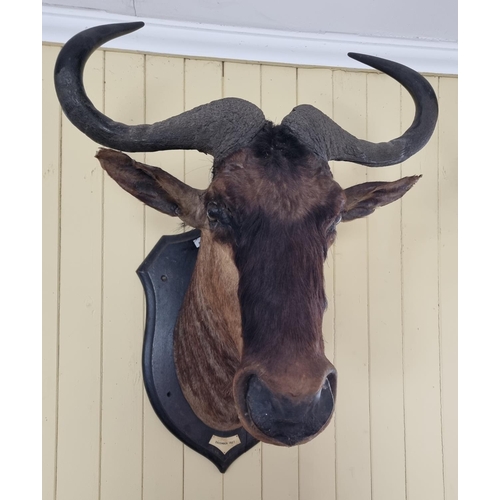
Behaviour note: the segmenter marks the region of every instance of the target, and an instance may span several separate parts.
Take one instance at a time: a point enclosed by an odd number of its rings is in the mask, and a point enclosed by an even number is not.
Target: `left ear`
[[[376,208],[386,205],[399,199],[418,181],[421,176],[411,176],[392,182],[370,182],[352,186],[344,191],[346,198],[345,210],[342,215],[342,221],[349,221],[364,217],[374,212]]]
[[[160,168],[147,165],[134,160],[124,153],[114,150],[101,148],[96,155],[104,170],[125,190],[152,208],[169,215],[178,217],[187,224],[195,228],[202,229],[206,224],[206,216],[203,202],[204,192],[190,187]]]

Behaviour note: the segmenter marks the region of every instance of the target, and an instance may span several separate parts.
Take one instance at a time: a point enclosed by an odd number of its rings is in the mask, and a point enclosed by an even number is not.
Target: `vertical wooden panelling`
[[[253,448],[235,461],[224,475],[223,480],[223,491],[222,500],[260,500],[262,497],[262,481],[261,474],[262,444],[258,444]]]
[[[401,295],[401,200],[377,210],[367,218],[368,222],[369,344],[370,407],[372,483],[372,500],[399,500],[405,497],[405,464],[402,341]],[[386,75],[372,73],[367,76],[367,139],[376,143],[390,140],[400,135],[400,87],[398,83]],[[367,169],[368,182],[396,180],[400,178],[400,166]],[[411,191],[406,196],[413,196]]]
[[[367,229],[367,221],[362,219],[342,224],[338,228],[337,240],[334,244],[335,256],[335,363],[338,373],[338,388],[336,409],[336,500],[354,500],[371,498],[370,426],[369,391],[368,310]],[[353,72],[333,71],[334,120],[351,133],[360,138],[366,138],[366,74]],[[334,164],[334,177],[344,189],[350,186],[365,182],[367,176],[366,167],[343,162]]]
[[[297,69],[292,67],[271,66],[263,65],[261,69],[261,87],[262,97],[261,99],[262,109],[267,119],[275,123],[280,123],[285,116],[290,113],[293,108],[296,104],[297,95],[296,79],[297,73]]]
[[[183,490],[183,444],[165,428],[152,408],[146,393],[144,391],[144,421],[143,500],[158,500],[166,498],[170,500],[182,500]],[[145,72],[146,108],[145,123],[153,123],[184,112],[184,60],[180,58],[173,58],[157,56],[147,56]],[[170,217],[146,206],[145,227],[145,253],[148,254],[163,234],[178,234],[182,230],[179,218]],[[168,151],[145,154],[145,163],[162,168],[178,178],[184,181],[184,151]]]
[[[95,143],[86,137],[64,117],[62,123],[61,236],[59,374],[59,401],[57,455],[57,500],[80,500],[95,499],[99,497],[100,434],[101,325],[101,270],[102,228],[102,171],[94,157],[97,147]],[[85,82],[87,93],[99,110],[103,108],[103,54],[100,50],[90,58],[86,65]]]
[[[42,322],[42,343],[43,369],[42,376],[42,397],[43,481],[42,500],[53,500],[55,496],[56,461],[57,413],[58,330],[59,278],[59,228],[60,208],[59,203],[60,163],[59,159],[61,115],[53,85],[53,68],[59,51],[59,47],[43,47],[42,101],[43,105],[43,117],[42,185],[43,189],[42,208],[43,215],[42,222],[43,237],[42,242],[43,263],[42,272],[42,307],[43,313]]]
[[[224,65],[223,88],[223,97],[238,97],[246,100],[260,107],[261,97],[261,80],[260,82],[261,68],[259,64],[245,64],[241,63],[225,62]]]
[[[191,60],[185,60],[185,105],[187,110],[222,97],[222,63],[213,61]],[[212,463],[189,448],[185,446],[184,457],[184,500],[197,500],[201,498],[208,500],[220,500],[223,492],[223,478]],[[186,151],[185,177],[186,183],[196,188],[204,189],[208,186],[211,175],[212,157],[195,151]]]
[[[404,166],[406,174],[423,174],[422,180],[403,198],[403,257],[402,276],[403,290],[403,336],[405,405],[407,500],[434,499],[443,499],[443,485],[440,396],[440,367],[438,317],[438,241],[437,211],[438,137],[436,132],[424,149],[406,162]],[[402,95],[402,117],[403,131],[408,127],[414,117],[414,103],[405,91]],[[437,78],[428,78],[437,93]]]
[[[110,177],[106,175],[104,185],[103,299],[102,411],[101,474],[101,500],[111,500],[116,498],[135,500],[141,497],[142,483],[142,391],[141,356],[143,325],[143,292],[139,281],[134,272],[143,259],[144,208],[142,204],[117,185]],[[144,123],[144,56],[136,54],[105,52],[105,113],[114,119],[129,124]],[[133,155],[137,160],[142,160],[143,155]]]
[[[183,445],[164,428],[152,410],[142,387],[143,290],[134,271],[162,234],[181,232],[179,221],[146,208],[106,176],[103,188],[102,171],[93,156],[98,147],[63,118],[60,137],[60,115],[52,87],[52,71],[58,48],[44,46],[43,255],[44,259],[43,500],[115,499],[230,500],[371,500],[457,500],[457,399],[456,278],[457,256],[456,198],[457,194],[456,78],[439,78],[440,119],[438,130],[427,146],[403,165],[403,175],[424,174],[416,186],[399,201],[377,211],[367,219],[340,224],[334,248],[325,265],[325,284],[330,306],[323,322],[326,355],[335,362],[339,375],[335,420],[320,437],[305,445],[289,449],[260,444],[235,462],[224,476],[209,461]],[[98,52],[88,61],[85,77],[87,91],[98,109],[104,109],[114,119],[132,124],[157,121],[223,96],[239,96],[262,106],[267,118],[278,122],[298,103],[311,103],[331,116],[343,127],[360,138],[381,142],[396,136],[410,124],[415,109],[408,94],[386,76],[359,72],[193,60],[112,52]],[[132,156],[162,168],[197,188],[208,186],[212,158],[201,153],[175,151]],[[400,177],[399,167],[377,170],[343,162],[334,164],[335,179],[345,188],[369,180],[393,180]],[[62,147],[59,178],[59,139]],[[438,77],[429,81],[438,89]]]
[[[224,488],[223,500],[260,500],[262,488],[261,477],[261,462],[262,444],[258,445],[238,459],[225,473],[223,482]],[[248,100],[258,106],[260,105],[260,78],[261,70],[259,65],[252,64],[224,63],[223,97],[237,97]]]
[[[334,418],[321,435],[308,443],[299,447],[299,499],[306,500],[312,498],[316,500],[334,500],[335,496],[335,425]],[[312,104],[328,116],[332,117],[333,84],[333,74],[331,69],[311,69],[299,68],[297,78],[297,98],[298,104]],[[324,267],[324,281],[328,304],[323,320],[323,336],[325,344],[325,354],[333,364],[334,350],[334,270],[333,249],[330,249]],[[321,456],[321,460],[316,459]]]
[[[263,500],[294,500],[298,498],[298,447],[287,448],[263,444],[262,453],[262,486]],[[289,67],[280,67],[263,65],[261,75],[262,109],[267,119],[277,123],[292,110],[296,103],[296,69]]]
[[[441,351],[441,384],[442,428],[444,463],[444,480],[445,500],[456,500],[458,495],[457,489],[458,475],[457,451],[458,429],[457,415],[458,411],[458,389],[457,384],[458,364],[458,341],[457,337],[458,325],[457,275],[458,267],[457,215],[458,203],[457,197],[458,191],[458,136],[457,126],[458,122],[457,109],[458,94],[457,79],[442,77],[439,80],[440,118],[439,129],[439,182],[439,308]]]

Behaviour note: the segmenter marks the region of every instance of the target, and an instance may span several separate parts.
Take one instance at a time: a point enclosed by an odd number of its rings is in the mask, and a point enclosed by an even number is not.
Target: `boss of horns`
[[[324,354],[321,326],[326,303],[323,281],[323,264],[339,223],[367,216],[377,208],[400,198],[419,180],[415,175],[392,182],[370,182],[343,189],[333,178],[327,161],[348,161],[376,168],[401,163],[420,150],[432,135],[438,115],[437,99],[431,86],[420,74],[398,63],[362,54],[348,54],[353,58],[383,72],[400,82],[413,97],[416,109],[412,125],[399,137],[384,143],[374,143],[356,138],[313,106],[298,105],[277,126],[267,121],[259,107],[239,98],[224,98],[195,108],[158,123],[132,126],[111,120],[96,109],[86,95],[82,80],[83,69],[90,54],[105,42],[143,27],[143,22],[100,26],[75,35],[62,49],[55,67],[56,91],[63,110],[69,120],[87,136],[106,148],[96,154],[103,168],[123,188],[148,205],[201,230],[202,242],[195,268],[175,329],[175,365],[183,393],[196,415],[210,427],[225,431],[243,426],[253,437],[268,443],[289,446],[306,442],[323,430],[332,418],[336,398],[337,372]],[[189,148],[214,156],[213,179],[206,190],[195,190],[161,169],[136,162],[120,151],[143,152]]]

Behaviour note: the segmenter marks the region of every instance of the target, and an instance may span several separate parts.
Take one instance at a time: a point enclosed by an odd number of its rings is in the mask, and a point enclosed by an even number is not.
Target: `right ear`
[[[342,221],[346,222],[367,216],[374,212],[376,208],[389,204],[401,198],[410,188],[414,186],[421,176],[413,176],[409,177],[405,177],[396,181],[390,182],[369,182],[349,187],[344,191],[346,198],[346,203],[342,217]]]
[[[203,228],[207,225],[204,204],[205,191],[195,189],[185,184],[162,169],[137,162],[122,152],[102,148],[97,152],[96,157],[100,162],[103,169],[125,190],[152,208],[171,216],[176,216],[190,226],[199,229]]]

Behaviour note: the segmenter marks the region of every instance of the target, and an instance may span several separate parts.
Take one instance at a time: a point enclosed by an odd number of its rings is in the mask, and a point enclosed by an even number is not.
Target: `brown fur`
[[[209,231],[204,231],[196,265],[186,296],[175,331],[175,360],[177,373],[184,395],[195,413],[209,426],[222,430],[229,430],[241,426],[234,405],[232,391],[233,379],[240,361],[242,349],[240,313],[237,298],[238,274],[235,267],[231,249],[225,245],[214,245],[212,236]],[[214,397],[214,387],[217,387],[217,396]]]
[[[298,399],[315,394],[324,382],[325,374],[333,368],[324,356],[321,325],[325,304],[323,288],[323,262],[329,242],[327,227],[340,211],[344,203],[341,188],[333,181],[329,167],[313,157],[295,167],[291,176],[286,172],[269,172],[249,150],[244,150],[227,159],[228,167],[219,166],[213,181],[205,196],[205,203],[216,201],[225,205],[235,221],[236,229],[218,228],[203,233],[200,255],[176,331],[176,367],[183,391],[193,409],[207,425],[223,430],[238,427],[245,418],[243,410],[234,405],[233,384],[250,373],[258,374],[274,392]],[[257,308],[261,331],[268,332],[265,343],[253,332],[243,332],[250,302]],[[268,262],[270,269],[266,274],[272,279],[278,278],[274,272],[278,268],[285,288],[281,289],[263,284],[266,278],[257,268],[259,263]],[[273,293],[272,299],[257,291],[257,296],[248,298],[243,285],[249,279],[255,283],[249,287],[266,288]],[[255,235],[244,224],[265,219],[273,230],[259,229]],[[252,248],[260,243],[268,248],[264,259],[261,248]],[[273,255],[273,248],[278,248],[285,253]],[[311,241],[305,246],[299,236]],[[249,270],[250,261],[258,265]],[[281,232],[282,242],[276,245]],[[311,304],[306,309],[301,304]]]
[[[292,176],[288,170],[269,171],[255,156],[250,149],[245,149],[229,157],[228,162],[246,165],[240,169],[219,167],[207,194],[212,198],[220,197],[229,205],[233,207],[247,207],[260,212],[277,221],[288,222],[304,219],[327,200],[333,200],[342,193],[342,189],[333,180],[331,172],[327,164],[312,156],[296,168]],[[331,212],[338,211],[341,203],[333,204],[327,202]]]
[[[249,377],[256,376],[277,396],[301,403],[311,400],[328,378],[333,389],[336,384],[335,370],[324,355],[321,325],[326,302],[323,284],[323,264],[328,248],[335,240],[337,222],[366,216],[377,208],[398,199],[414,185],[418,177],[405,178],[394,182],[361,184],[344,190],[334,181],[327,163],[307,150],[283,127],[267,127],[251,145],[214,165],[214,178],[206,192],[192,189],[159,169],[136,162],[122,153],[102,149],[98,156],[103,166],[122,187],[143,201],[168,214],[178,216],[187,223],[202,230],[201,248],[175,331],[174,345],[176,369],[184,395],[198,417],[208,425],[218,430],[232,430],[242,425],[261,441],[283,445],[264,433],[253,424],[246,409],[246,389]]]

